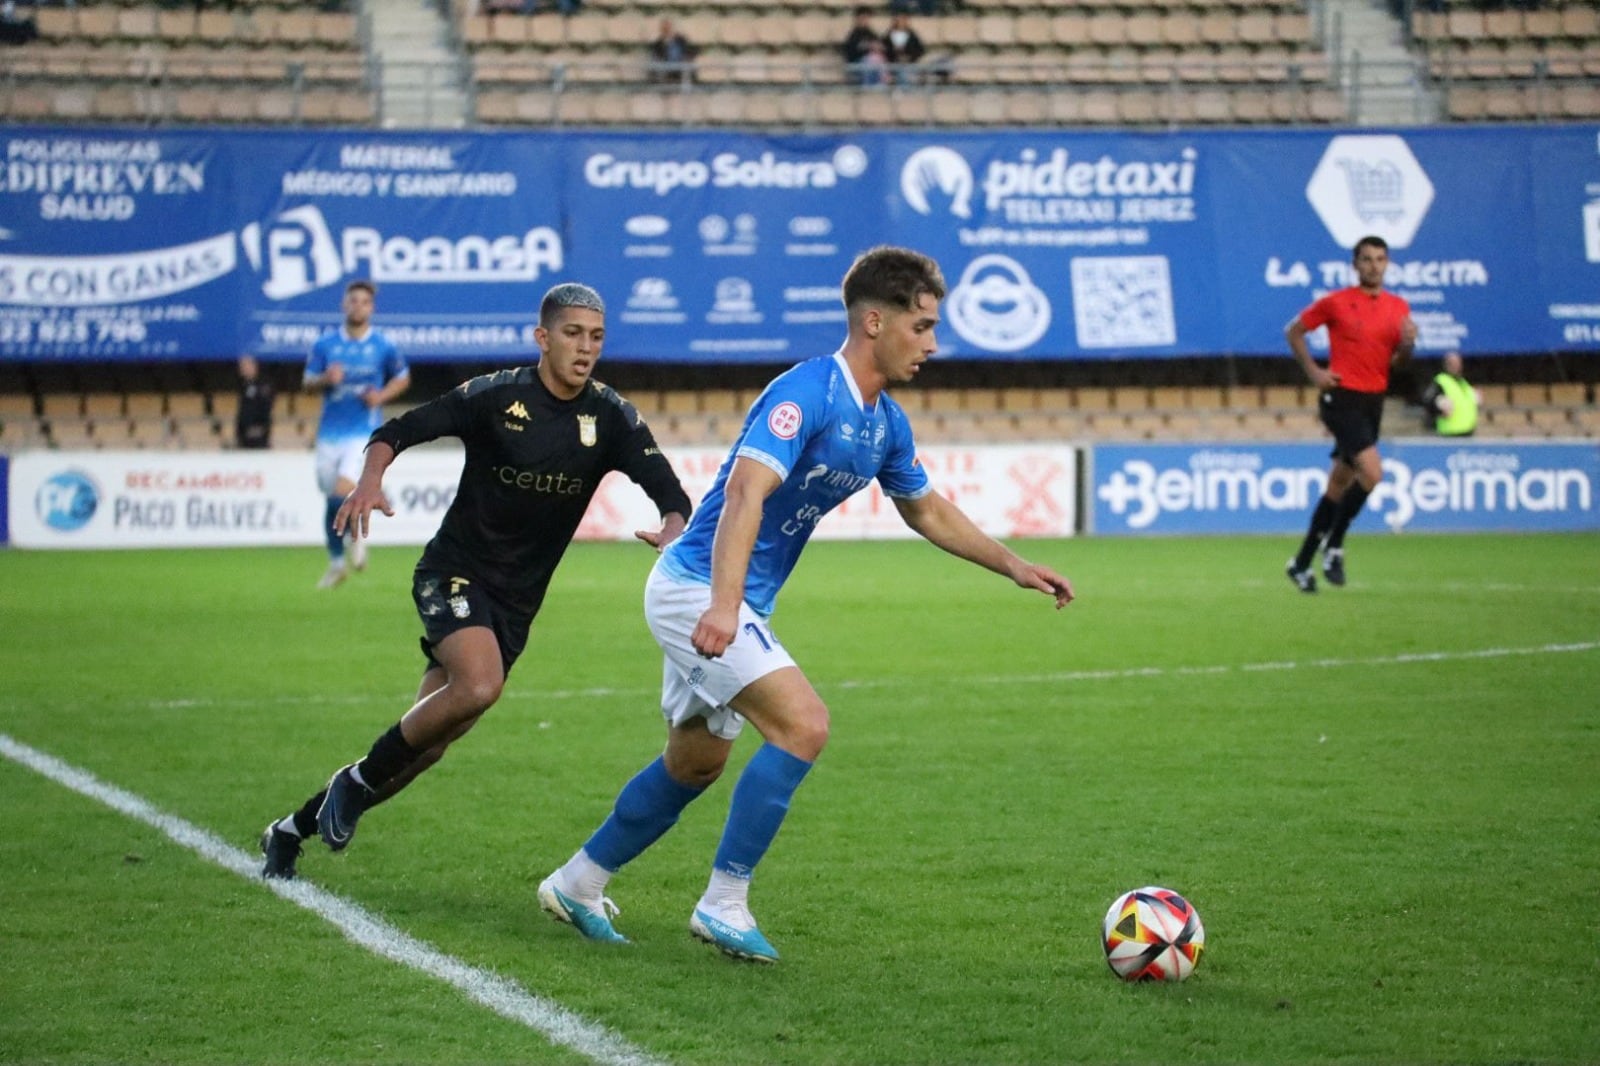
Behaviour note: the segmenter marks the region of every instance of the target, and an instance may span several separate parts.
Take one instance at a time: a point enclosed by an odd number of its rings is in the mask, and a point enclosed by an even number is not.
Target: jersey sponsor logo
[[[580,415],[576,416],[578,426],[580,443],[586,447],[593,447],[597,442],[597,426],[596,417],[592,415]]]
[[[505,486],[546,495],[563,496],[575,496],[584,493],[585,487],[584,479],[561,472],[540,472],[521,469],[507,464],[491,468],[493,477]]]
[[[504,414],[510,417],[517,418],[526,421],[531,421],[530,417],[524,405],[519,401],[513,401],[506,409]]]
[[[768,427],[775,436],[784,440],[793,439],[800,430],[803,420],[803,415],[799,406],[791,401],[785,401],[774,408],[768,415]]]

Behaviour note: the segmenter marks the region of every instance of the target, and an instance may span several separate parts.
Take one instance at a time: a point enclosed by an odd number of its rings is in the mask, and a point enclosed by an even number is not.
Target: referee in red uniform
[[[1286,569],[1290,581],[1303,593],[1318,591],[1311,563],[1320,545],[1323,552],[1322,574],[1331,585],[1345,585],[1343,542],[1346,531],[1382,478],[1381,460],[1377,446],[1384,398],[1392,369],[1411,358],[1417,331],[1406,300],[1382,288],[1389,261],[1387,243],[1379,236],[1365,236],[1355,246],[1352,257],[1359,284],[1327,294],[1291,320],[1285,331],[1290,349],[1311,383],[1319,389],[1319,416],[1334,438],[1333,460],[1325,491],[1312,515],[1306,537]],[[1305,338],[1308,332],[1327,326],[1330,356],[1327,370],[1314,363]]]

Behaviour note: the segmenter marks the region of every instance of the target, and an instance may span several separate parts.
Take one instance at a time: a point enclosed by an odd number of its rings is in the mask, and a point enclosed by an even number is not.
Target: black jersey
[[[370,438],[400,450],[449,435],[460,438],[465,446],[465,460],[457,492],[436,534],[425,549],[419,565],[472,576],[510,608],[536,613],[550,580],[604,475],[617,469],[640,485],[664,515],[673,511],[688,517],[691,504],[677,477],[634,407],[605,385],[591,380],[576,398],[563,401],[550,393],[531,366],[480,376],[382,425]]]

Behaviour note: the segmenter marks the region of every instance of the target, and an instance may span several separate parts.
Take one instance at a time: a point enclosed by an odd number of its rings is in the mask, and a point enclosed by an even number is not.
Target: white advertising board
[[[20,452],[11,461],[9,499],[12,544],[26,548],[113,548],[320,545],[326,504],[316,488],[310,452],[60,452]],[[1075,448],[1054,443],[928,447],[919,455],[937,489],[955,501],[987,532],[998,537],[1071,536],[1076,523],[1077,489]],[[463,459],[460,446],[429,445],[403,453],[389,470],[384,485],[395,515],[375,518],[371,537],[375,545],[422,545],[433,535],[454,496]],[[654,506],[635,484],[615,473],[603,480],[578,532],[579,539],[624,540],[659,523]],[[816,537],[862,539],[913,536],[875,484],[845,502],[818,525]],[[675,448],[670,455],[692,500],[708,490],[726,453],[723,448]]]

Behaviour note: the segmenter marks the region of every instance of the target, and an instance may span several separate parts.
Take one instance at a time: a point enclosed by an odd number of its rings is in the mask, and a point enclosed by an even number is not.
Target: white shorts
[[[358,437],[331,441],[317,440],[315,452],[315,464],[317,484],[324,496],[333,496],[338,482],[342,477],[353,484],[358,481],[364,464],[364,455],[367,439]]]
[[[760,616],[746,604],[741,604],[738,634],[721,657],[713,659],[702,657],[691,644],[691,635],[712,599],[709,585],[682,582],[666,574],[659,564],[652,570],[645,589],[645,615],[648,626],[664,653],[662,713],[671,725],[681,725],[695,717],[703,717],[711,734],[730,741],[740,734],[745,720],[727,704],[745,687],[776,670],[796,665]]]

